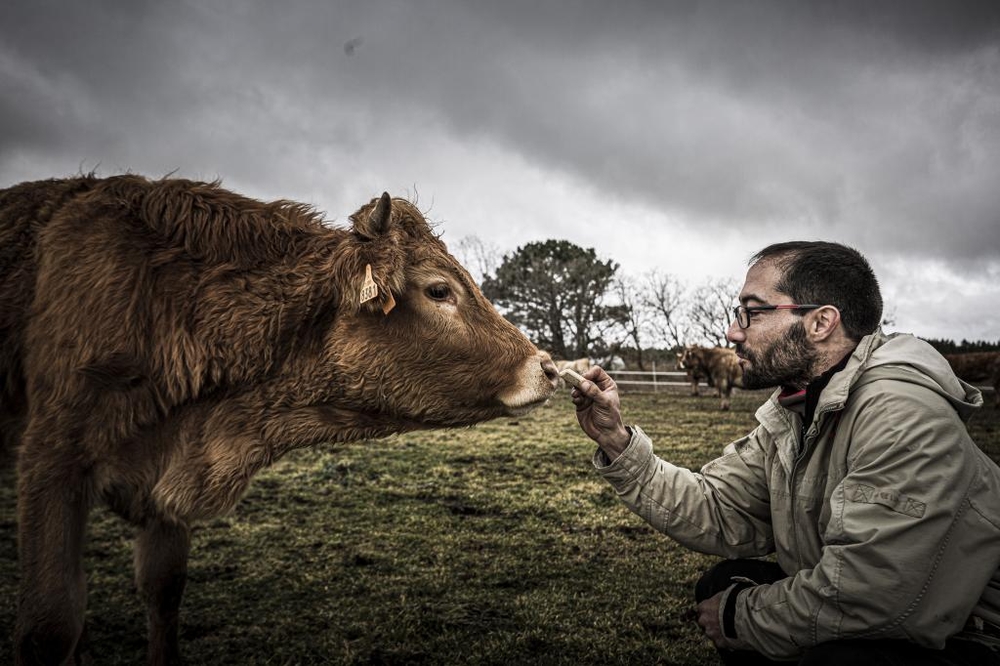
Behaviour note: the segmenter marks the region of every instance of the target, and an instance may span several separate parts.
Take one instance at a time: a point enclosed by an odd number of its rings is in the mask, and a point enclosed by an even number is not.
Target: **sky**
[[[712,278],[742,281],[750,255],[771,242],[826,239],[852,245],[868,257],[880,279],[892,330],[955,340],[1000,340],[1000,2],[742,0],[730,2],[369,0],[274,2],[264,0],[150,1],[3,0],[0,14],[0,185],[88,172],[213,180],[256,199],[294,199],[314,205],[336,225],[381,191],[415,200],[452,248],[471,237],[503,254],[534,241],[563,238],[619,263],[621,274],[638,277],[655,268],[693,286]]]

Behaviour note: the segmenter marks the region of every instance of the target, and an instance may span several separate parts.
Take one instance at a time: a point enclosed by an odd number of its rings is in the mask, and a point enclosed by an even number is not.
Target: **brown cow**
[[[519,415],[546,401],[558,385],[555,364],[496,312],[411,203],[384,195],[353,214],[351,230],[327,227],[311,208],[292,202],[259,203],[205,183],[124,176],[102,179],[89,177],[22,184],[0,192],[0,424],[6,444],[20,441],[18,495],[20,587],[16,645],[19,663],[61,663],[80,650],[86,594],[82,555],[86,518],[93,502],[101,500],[139,529],[135,547],[136,581],[148,607],[149,662],[161,663],[177,660],[178,610],[185,581],[190,523],[230,511],[255,473],[292,449],[329,442],[348,442],[421,428],[462,426],[504,415]]]
[[[677,368],[687,371],[687,376],[690,383],[692,395],[699,395],[698,382],[703,379],[711,386],[715,387],[721,401],[720,410],[729,410],[732,386],[742,386],[742,370],[734,350],[721,347],[708,348],[690,344],[678,355]]]
[[[944,355],[957,376],[967,382],[974,383],[984,382],[993,388],[995,408],[1000,409],[1000,352],[976,352],[957,354],[948,354]]]

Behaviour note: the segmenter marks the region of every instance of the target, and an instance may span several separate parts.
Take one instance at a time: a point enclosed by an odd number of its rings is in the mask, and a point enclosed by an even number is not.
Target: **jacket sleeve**
[[[739,641],[774,659],[794,657],[807,647],[832,640],[859,638],[908,640],[931,648],[942,648],[947,637],[959,631],[996,568],[996,557],[955,552],[963,513],[970,510],[969,494],[978,470],[978,457],[969,449],[974,446],[951,406],[930,391],[887,389],[874,387],[852,423],[839,425],[850,428],[851,445],[846,462],[846,474],[830,496],[831,517],[823,535],[824,546],[818,565],[775,583],[740,591],[736,601],[735,627]]]
[[[764,470],[764,454],[756,439],[756,432],[728,446],[723,456],[707,465],[698,473],[671,464],[654,455],[651,441],[640,428],[632,426],[633,437],[628,447],[612,464],[599,449],[594,458],[594,465],[628,507],[652,526],[692,550],[730,558],[760,556],[773,551],[769,498]]]

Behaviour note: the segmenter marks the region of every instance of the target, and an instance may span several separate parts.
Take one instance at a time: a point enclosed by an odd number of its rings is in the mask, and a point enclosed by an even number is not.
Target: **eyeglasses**
[[[733,312],[735,320],[741,329],[747,329],[750,325],[751,317],[751,313],[766,311],[783,310],[813,310],[824,306],[813,304],[780,304],[778,305],[744,306],[740,305],[733,308]]]

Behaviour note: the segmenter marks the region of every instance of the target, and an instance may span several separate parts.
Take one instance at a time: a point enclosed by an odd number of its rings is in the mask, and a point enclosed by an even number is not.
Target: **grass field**
[[[471,429],[417,433],[337,448],[296,451],[257,478],[232,515],[196,526],[181,622],[181,646],[188,664],[717,664],[714,652],[686,616],[695,579],[716,560],[684,550],[628,512],[591,467],[592,447],[579,431],[565,390],[547,406],[516,421],[500,419]],[[89,582],[88,630],[95,664],[140,664],[144,654],[144,618],[131,579],[131,528],[102,508],[93,512],[87,551]],[[753,425],[753,413],[765,394],[737,393],[730,413],[719,412],[715,397],[694,398],[676,393],[629,393],[622,397],[627,421],[640,423],[654,439],[657,454],[682,466],[700,467]],[[0,478],[0,664],[10,663],[17,580],[13,471],[7,468]],[[1000,411],[987,407],[969,426],[976,441],[996,458],[1000,450]]]

